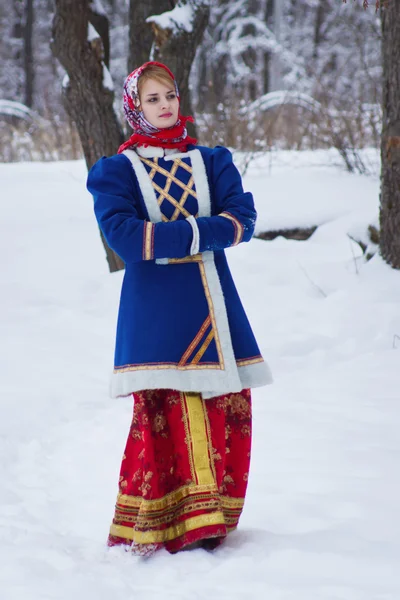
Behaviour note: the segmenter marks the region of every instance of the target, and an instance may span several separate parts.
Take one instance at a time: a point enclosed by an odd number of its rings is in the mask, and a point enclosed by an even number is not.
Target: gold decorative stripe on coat
[[[187,185],[185,184],[177,178],[175,176],[176,171],[178,167],[181,166],[187,170],[188,172],[192,173],[193,171],[191,166],[187,165],[180,159],[175,159],[173,162],[173,166],[170,172],[159,165],[155,165],[153,161],[140,157],[140,160],[145,163],[152,168],[156,168],[156,171],[165,176],[172,179],[174,183],[175,183],[180,187],[185,190]],[[196,191],[191,192],[196,198]],[[173,171],[175,167],[175,171]],[[172,171],[173,175],[171,175]]]
[[[231,214],[231,213],[225,211],[217,215],[226,218],[230,220],[231,220],[234,225],[235,229],[235,234],[234,239],[233,246],[237,245],[242,241],[244,233],[244,228],[243,226],[238,219]]]
[[[214,306],[209,287],[205,270],[204,261],[198,263],[204,290],[208,305],[212,323],[212,328],[215,333],[215,340],[219,362],[220,367],[223,371],[225,368],[225,364],[218,332],[215,315]],[[203,365],[196,365],[192,368],[199,368]]]
[[[152,182],[152,185],[155,190],[159,192],[159,196],[157,199],[159,206],[162,202],[168,194],[171,185],[173,181],[178,181],[175,176],[177,170],[179,166],[177,163],[173,164],[170,173],[158,165],[158,158],[154,162],[144,159],[140,159],[150,166],[153,165],[152,169],[148,174]],[[167,176],[164,188],[159,187],[153,180],[153,179],[157,171]],[[167,198],[176,206],[176,200],[171,197]],[[163,221],[168,221],[169,219],[164,215],[162,215]]]
[[[175,160],[172,166],[171,171],[164,170],[158,163],[158,157],[155,157],[153,161],[142,157],[139,159],[146,164],[151,167],[151,170],[148,174],[152,181],[157,172],[166,176],[166,181],[165,188],[167,192],[174,180],[177,184],[179,180],[175,176],[177,169],[178,171],[179,164]],[[181,187],[185,185],[181,181]]]
[[[167,177],[164,188],[164,192],[167,193],[169,192],[171,184],[172,184],[174,177],[179,166],[174,164],[172,168],[169,176]],[[150,179],[151,177],[153,187],[155,188],[155,184],[153,180],[155,173],[153,173],[153,168],[150,174]],[[164,222],[168,222],[169,220],[167,216],[162,213],[162,219]],[[157,167],[156,171],[160,169],[159,165],[158,164],[158,157],[157,160]],[[160,195],[157,199],[159,205],[161,204],[159,200],[160,200]]]
[[[143,260],[152,260],[154,257],[154,224],[145,220],[144,224],[144,228],[143,251]]]
[[[256,357],[247,359],[237,359],[236,362],[237,366],[245,366],[259,363],[264,362],[264,360],[262,356],[260,356]]]
[[[168,260],[168,264],[181,264],[197,262],[202,262],[202,255],[200,252],[199,254],[183,257],[185,258],[180,258],[178,259],[172,258]]]
[[[178,259],[169,259],[168,264],[176,264],[194,262],[198,264],[201,279],[208,306],[217,351],[218,359],[218,363],[211,361],[200,364],[194,364],[190,363],[186,364],[176,363],[160,362],[136,364],[129,364],[118,367],[114,367],[113,373],[115,374],[143,370],[165,370],[169,369],[184,370],[199,370],[203,369],[218,370],[224,370],[225,366],[223,354],[217,327],[213,300],[209,288],[204,264],[201,252],[199,254]]]
[[[202,325],[199,331],[194,338],[183,355],[178,365],[185,365],[189,357],[197,347],[211,323],[211,318],[209,314],[206,319]]]
[[[177,206],[170,220],[173,221],[177,219],[179,215],[179,212],[183,212],[183,208],[189,193],[193,196],[196,197],[196,192],[192,189],[194,184],[194,179],[192,175],[187,184],[187,186],[179,201],[179,206]]]
[[[135,365],[126,365],[122,367],[114,368],[113,373],[115,374],[128,372],[132,371],[149,370],[164,370],[173,369],[185,371],[186,370],[194,370],[211,369],[220,370],[224,368],[223,363],[218,362],[211,362],[210,362],[193,365],[190,363],[181,366],[177,363],[147,363]]]
[[[186,163],[180,158],[176,158],[175,160],[174,158],[174,162],[178,163],[178,165],[186,170],[191,173],[192,173],[193,170],[191,165],[189,165]]]
[[[168,200],[172,205],[186,217],[191,216],[191,213],[186,210],[183,206],[168,193],[156,183],[152,180],[152,184],[154,188],[159,194],[157,201],[160,206],[164,200]],[[188,194],[187,194],[185,198],[186,199]]]
[[[215,481],[210,462],[212,458],[209,453],[209,447],[206,426],[204,401],[199,393],[184,393],[187,415],[188,424],[192,449],[195,476],[197,485],[212,485]]]
[[[170,541],[181,536],[190,531],[204,527],[215,525],[225,525],[224,516],[222,512],[216,512],[210,514],[197,516],[189,518],[182,522],[163,530],[142,532],[134,530],[134,528],[113,524],[110,529],[110,535],[144,544],[149,543],[158,543]]]
[[[176,173],[179,167],[183,168],[187,171],[192,174],[192,167],[183,162],[180,158],[174,160],[170,171],[161,167],[159,164],[147,159],[140,157],[141,161],[151,167],[151,171],[148,174],[152,182],[153,187],[159,194],[157,201],[160,206],[164,200],[168,200],[176,208],[171,218],[163,217],[164,221],[175,221],[181,212],[186,218],[192,215],[184,207],[187,197],[190,195],[197,199],[197,194],[193,187],[195,183],[192,175],[186,185],[176,177]],[[179,186],[184,192],[179,201],[172,197],[169,192],[172,182]],[[167,177],[163,188],[154,181],[154,177],[157,172]]]
[[[200,349],[199,350],[190,363],[192,365],[198,364],[204,354],[209,346],[211,342],[214,338],[214,332],[215,331],[211,330]]]

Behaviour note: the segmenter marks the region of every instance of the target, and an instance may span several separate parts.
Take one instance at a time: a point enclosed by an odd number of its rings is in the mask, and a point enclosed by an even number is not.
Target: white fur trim
[[[257,363],[251,365],[241,366],[238,367],[239,376],[242,384],[242,389],[246,388],[250,388],[261,387],[267,384],[273,384],[273,377],[270,369],[267,363],[264,360],[263,362]]]
[[[138,146],[134,149],[136,153],[145,158],[163,157],[166,160],[172,160],[176,158],[188,157],[191,151],[187,152],[179,152],[175,149],[158,147],[146,146]]]
[[[238,392],[247,387],[257,387],[273,381],[268,367],[264,362],[238,368],[234,355],[224,296],[215,263],[213,252],[204,252],[202,255],[206,277],[214,307],[214,313],[224,361],[224,370],[214,369],[181,370],[175,369],[148,369],[113,373],[111,389],[112,397],[126,396],[137,390],[163,388],[202,393],[205,399],[226,393]],[[145,168],[135,152],[130,150],[123,151],[131,161],[138,180],[151,222],[158,222],[162,220],[161,213],[152,184]],[[211,216],[210,195],[205,167],[200,151],[196,149],[184,154],[191,158],[199,208],[199,216]],[[198,232],[197,225],[193,216],[187,219],[193,228],[194,234],[191,253],[196,254],[196,245],[194,223]],[[167,158],[172,159],[178,157],[178,152]],[[162,263],[157,260],[157,264],[166,264],[164,258]]]
[[[199,253],[200,236],[199,231],[196,220],[192,214],[191,216],[186,219],[190,224],[192,228],[193,236],[193,238],[190,250],[190,255],[194,255]]]
[[[130,150],[129,149],[122,152],[124,153],[131,162],[137,178],[139,185],[149,217],[150,221],[154,223],[162,222],[162,215],[151,180],[143,164],[139,158],[136,151]],[[146,151],[146,148],[142,149]]]
[[[268,365],[263,362],[248,366],[238,367],[239,379],[240,383],[235,390],[232,386],[221,385],[218,381],[218,386],[213,384],[217,379],[217,375],[221,371],[206,371],[206,376],[204,371],[184,371],[168,370],[138,371],[127,373],[112,373],[110,394],[113,398],[129,395],[133,392],[142,389],[179,389],[189,392],[200,392],[205,400],[226,393],[238,393],[243,389],[261,387],[274,382]],[[206,382],[215,388],[212,392],[204,389]]]
[[[258,387],[272,382],[270,371],[265,362],[238,368],[233,351],[224,297],[214,260],[214,252],[203,252],[203,259],[207,280],[214,306],[214,312],[225,365],[225,370],[210,369],[192,370],[164,369],[157,369],[139,370],[130,372],[114,373],[112,377],[112,388],[111,392],[113,397],[126,396],[141,389],[175,389],[190,392],[200,392],[205,399],[228,393],[240,392],[244,388]]]
[[[136,153],[145,158],[163,157],[164,155],[164,150],[162,147],[142,146],[137,146],[135,150]]]
[[[211,216],[211,201],[208,180],[206,170],[201,153],[197,148],[187,154],[190,156],[198,203],[199,213],[199,217],[207,217]]]
[[[174,152],[170,154],[166,154],[164,157],[165,160],[173,160],[177,158],[185,158],[190,157],[192,152],[195,152],[193,151],[188,151],[186,152]]]
[[[135,150],[124,150],[123,152],[131,162],[137,178],[143,197],[146,208],[151,222],[162,222],[162,214],[156,198],[155,192],[147,172],[144,166],[138,157],[138,155],[149,158],[156,156],[164,156],[158,152],[164,149],[157,147],[140,147]],[[162,258],[160,259],[156,259],[156,263],[160,265],[168,265],[168,258]]]
[[[214,308],[215,319],[225,366],[225,384],[228,388],[223,392],[240,391],[241,387],[236,361],[234,355],[225,302],[221,285],[214,259],[214,252],[203,252],[202,255],[207,280]],[[206,389],[214,391],[214,387],[209,385]],[[214,393],[213,395],[219,395]]]

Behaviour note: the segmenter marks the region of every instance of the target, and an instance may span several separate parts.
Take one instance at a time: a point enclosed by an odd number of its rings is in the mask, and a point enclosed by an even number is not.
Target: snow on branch
[[[279,90],[265,94],[250,104],[240,109],[240,114],[255,119],[253,123],[258,124],[257,117],[258,113],[285,106],[294,106],[302,108],[325,120],[331,130],[340,132],[343,125],[343,120],[352,121],[359,117],[361,111],[362,118],[361,129],[365,131],[370,126],[372,122],[380,123],[382,119],[381,106],[378,104],[373,104],[365,103],[355,109],[343,110],[339,110],[329,107],[324,106],[308,94],[298,91]]]
[[[165,12],[159,15],[155,15],[151,16],[146,19],[146,23],[153,23],[162,30],[170,30],[173,35],[183,30],[188,33],[193,32],[193,25],[195,17],[196,9],[199,5],[204,4],[204,2],[199,2],[194,1],[190,2],[178,2],[176,6],[170,11]]]
[[[292,52],[279,41],[274,33],[267,25],[264,20],[254,15],[249,14],[243,10],[243,4],[240,0],[229,4],[226,10],[216,11],[215,15],[216,23],[215,35],[217,39],[213,51],[212,58],[216,63],[221,57],[226,57],[230,64],[229,80],[233,83],[238,82],[243,78],[252,75],[252,67],[247,64],[246,55],[249,50],[255,51],[260,50],[273,55],[277,55],[287,71],[285,78],[291,86],[298,80],[307,81],[308,77],[304,63],[300,57]]]
[[[101,39],[101,37],[100,35],[95,28],[89,21],[88,24],[88,33],[87,38],[89,42],[92,42],[94,40]]]
[[[25,105],[21,103],[14,101],[4,100],[0,100],[0,115],[12,116],[24,120],[29,121],[35,118],[35,113]]]
[[[321,104],[306,93],[283,90],[265,94],[241,110],[242,113],[253,114],[259,111],[265,111],[285,105],[293,105],[301,107],[315,113],[321,112]]]
[[[90,9],[95,13],[99,15],[106,16],[107,16],[107,14],[102,4],[101,0],[91,0],[89,3]]]
[[[103,42],[101,36],[93,25],[88,21],[88,31],[87,38],[91,45],[93,50],[97,54],[102,65],[103,73],[102,84],[104,88],[114,92],[114,85],[113,80],[111,74],[104,61],[104,51]],[[69,77],[66,75],[63,82],[63,88],[68,87],[69,83]]]
[[[114,92],[114,85],[113,80],[111,74],[109,70],[106,66],[104,62],[102,62],[103,71],[103,75],[102,84],[104,88]]]

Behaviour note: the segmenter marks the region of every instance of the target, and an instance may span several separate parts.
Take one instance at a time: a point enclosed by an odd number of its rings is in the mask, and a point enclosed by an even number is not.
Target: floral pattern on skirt
[[[198,394],[167,390],[145,390],[133,394],[134,404],[133,418],[120,470],[119,489],[114,516],[107,545],[127,544],[137,554],[147,554],[163,546],[172,553],[198,542],[214,548],[230,531],[236,528],[242,511],[246,492],[251,452],[251,391],[246,389],[239,393],[223,395],[205,400]]]

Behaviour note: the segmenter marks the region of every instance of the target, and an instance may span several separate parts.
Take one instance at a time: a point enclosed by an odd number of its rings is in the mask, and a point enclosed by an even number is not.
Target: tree
[[[175,75],[181,96],[181,109],[183,114],[192,114],[192,110],[189,86],[189,76],[197,48],[201,41],[209,19],[209,0],[179,0],[171,11],[148,17],[146,22],[151,24],[153,32],[154,40],[151,52],[153,59],[167,64]]]
[[[383,96],[382,100],[383,114],[383,121],[381,143],[381,185],[380,208],[380,251],[385,261],[394,268],[400,269],[400,0],[389,0],[381,9],[382,15],[382,47],[383,69]]]
[[[381,182],[380,205],[380,238],[379,242],[381,255],[388,264],[394,268],[400,269],[400,0],[387,0],[382,3],[376,0],[375,5],[377,11],[381,9],[383,80],[382,109],[383,114],[381,140]],[[363,5],[365,9],[369,6],[368,0],[363,0]]]
[[[32,41],[33,33],[34,11],[33,0],[26,0],[25,5],[25,13],[23,34],[24,44],[24,61],[25,83],[25,103],[27,107],[33,107],[34,82],[34,65]]]
[[[276,46],[275,35],[270,27],[274,12],[274,0],[217,0],[211,7],[210,21],[205,40],[200,50],[198,61],[198,74],[197,91],[198,103],[202,110],[213,112],[220,103],[226,103],[234,96],[234,102],[243,98],[248,102],[254,100],[269,90],[269,76],[270,56]]]
[[[53,21],[53,40],[51,45],[54,56],[59,60],[67,73],[63,87],[64,103],[68,113],[76,124],[88,169],[102,156],[114,154],[123,140],[122,128],[113,107],[114,93],[113,84],[109,70],[109,22],[101,4],[100,0],[55,0],[55,13]],[[130,47],[136,58],[129,58],[130,66],[150,59],[150,51],[153,58],[167,63],[176,76],[182,97],[182,112],[190,112],[189,85],[189,74],[194,55],[208,21],[208,0],[180,0],[172,3],[172,9],[158,15],[149,14],[152,10],[171,7],[171,1],[155,2],[131,0],[130,22]],[[110,270],[114,271],[123,268],[122,260],[109,249],[102,235]],[[134,34],[140,39],[140,48],[134,40]],[[153,42],[146,33],[153,31]]]
[[[56,11],[53,22],[52,52],[66,70],[67,75],[63,83],[63,98],[67,112],[76,124],[88,169],[102,156],[114,154],[123,140],[122,128],[113,108],[114,92],[111,78],[105,62],[108,34],[108,22],[106,17],[98,6],[88,0],[55,0]],[[107,245],[102,235],[110,270],[112,272],[123,268],[123,262]],[[91,16],[103,34],[105,43],[89,22]]]
[[[139,2],[132,0],[129,6],[129,44],[128,67],[128,72],[132,71],[139,66],[149,60],[149,58],[154,40],[151,24],[146,22],[148,18],[157,13],[168,12],[171,8],[171,4],[170,0],[149,0],[146,2]]]

